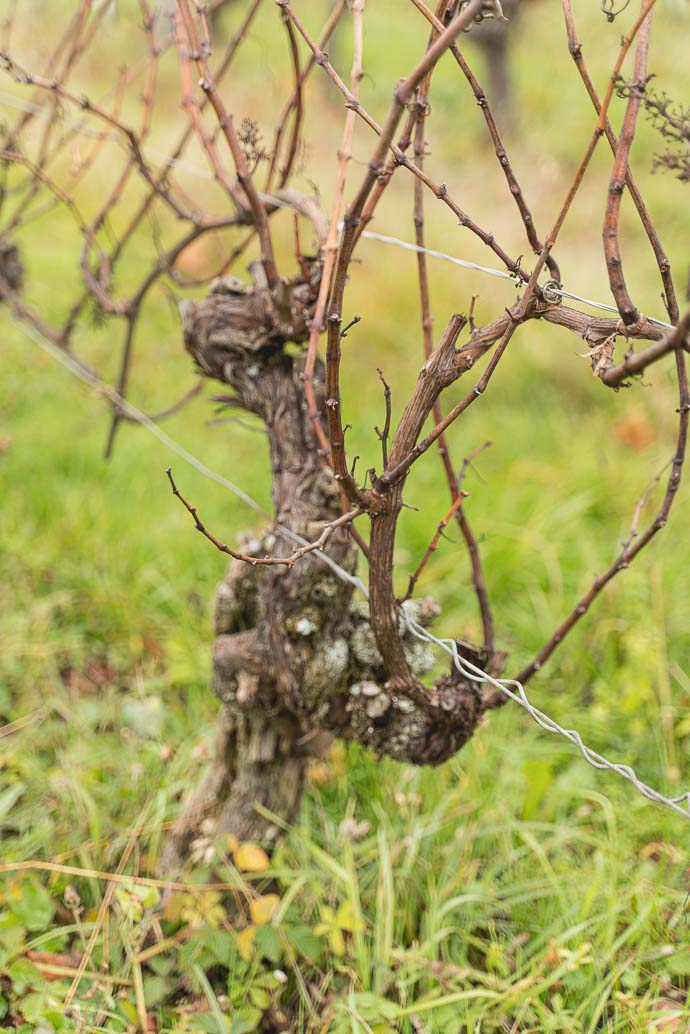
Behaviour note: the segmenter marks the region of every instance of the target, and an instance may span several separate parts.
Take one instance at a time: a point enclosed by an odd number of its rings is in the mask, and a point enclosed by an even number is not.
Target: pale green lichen
[[[319,649],[317,657],[322,666],[324,674],[330,682],[338,682],[344,674],[349,661],[349,649],[346,640],[342,638],[336,638]]]
[[[382,663],[382,659],[371,627],[367,624],[359,624],[352,633],[351,642],[353,653],[356,659],[361,665],[365,665],[371,668],[379,667]]]
[[[416,704],[407,697],[399,696],[393,696],[392,701],[395,708],[402,714],[409,714],[415,711]]]
[[[313,718],[318,719],[328,712],[333,696],[341,685],[349,663],[349,649],[346,640],[342,638],[338,638],[319,646],[306,666],[301,689],[305,706],[309,711],[313,711]]]
[[[432,649],[426,644],[421,642],[417,642],[411,645],[405,645],[405,656],[414,674],[418,677],[428,674],[433,668],[436,660]]]
[[[322,616],[315,607],[310,607],[305,609],[297,616],[293,616],[286,621],[286,628],[289,634],[299,636],[307,637],[312,635],[321,628]]]
[[[381,688],[375,683],[368,680],[364,680],[351,685],[349,691],[352,696],[356,696],[375,697],[381,693]]]

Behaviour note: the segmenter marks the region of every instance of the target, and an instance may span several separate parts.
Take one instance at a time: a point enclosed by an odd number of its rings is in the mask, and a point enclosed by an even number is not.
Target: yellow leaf
[[[322,919],[325,924],[332,924],[335,920],[335,914],[332,908],[328,906],[322,906],[320,910]]]
[[[251,960],[254,952],[254,946],[256,934],[256,926],[249,926],[236,934],[237,946],[240,956],[246,961]]]
[[[355,918],[351,902],[344,903],[338,908],[335,919],[337,926],[342,930],[352,933],[365,930],[365,924],[361,917]]]
[[[227,848],[230,853],[233,854],[236,852],[239,846],[239,840],[234,834],[230,833],[227,836]]]
[[[183,893],[173,893],[167,900],[164,905],[163,914],[165,919],[172,922],[176,922],[181,920],[184,909],[188,906],[190,895]]]
[[[268,923],[274,916],[280,903],[280,897],[276,894],[269,894],[258,897],[250,903],[250,913],[253,923],[258,926]]]
[[[257,845],[250,842],[239,844],[234,853],[234,862],[238,869],[249,872],[259,872],[263,871],[269,867],[269,859],[265,851]]]
[[[337,928],[332,928],[329,933],[328,941],[332,951],[337,956],[344,956],[346,949],[345,941],[342,932]]]

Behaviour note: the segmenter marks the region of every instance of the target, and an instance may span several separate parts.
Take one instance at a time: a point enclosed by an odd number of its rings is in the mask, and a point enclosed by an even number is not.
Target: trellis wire
[[[404,240],[370,231],[363,231],[361,236],[373,240],[449,262],[455,265],[492,276],[509,280],[518,287],[522,282],[516,276],[505,271],[485,266],[461,259],[438,250],[422,247]],[[550,283],[549,293],[560,297],[578,301],[591,307],[619,315],[618,310],[613,306],[576,295]],[[666,329],[673,329],[673,325],[651,317],[647,317],[649,322]]]
[[[393,236],[365,230],[360,234],[364,238],[386,244],[453,264],[460,267],[487,275],[508,280],[518,287],[522,283],[515,275],[499,269],[489,267],[456,257],[436,249],[426,248]],[[147,147],[142,152],[146,158],[159,167],[180,167],[191,174],[209,181],[215,179],[212,173],[185,159],[166,156],[163,152]],[[549,289],[550,294],[576,301],[596,309],[618,315],[618,310],[611,305],[583,297],[550,284]],[[42,118],[51,118],[50,112],[43,112],[38,104],[21,101],[5,91],[0,90],[0,105],[26,111]],[[292,207],[288,203],[281,199],[259,192],[260,198],[278,207],[285,208]],[[83,120],[73,119],[63,113],[61,119],[68,125],[78,125],[83,132],[88,132]],[[652,317],[647,317],[649,322],[666,329],[674,329],[671,324]],[[118,139],[116,134],[108,134],[114,140]],[[342,230],[342,221],[338,228]]]
[[[457,670],[463,677],[477,684],[488,683],[525,709],[534,721],[545,731],[562,736],[577,748],[586,762],[596,769],[611,771],[630,781],[639,793],[646,798],[670,808],[690,820],[690,790],[674,798],[666,796],[643,782],[630,766],[612,762],[585,745],[577,730],[566,729],[531,703],[522,684],[516,680],[495,678],[460,655],[455,641],[449,638],[439,638],[414,620],[404,605],[402,611],[406,625],[411,635],[420,640],[435,645],[450,655]],[[15,318],[15,323],[30,339],[73,375],[91,387],[95,388],[120,407],[130,419],[142,425],[164,445],[204,476],[214,481],[239,498],[254,511],[270,519],[268,512],[246,492],[209,468],[158,426],[153,420],[95,375],[80,365],[36,330]],[[322,551],[318,550],[312,554],[326,563],[339,578],[351,584],[368,599],[368,588],[360,578],[347,572]],[[307,545],[308,541],[283,525],[275,525],[275,530],[299,545]]]

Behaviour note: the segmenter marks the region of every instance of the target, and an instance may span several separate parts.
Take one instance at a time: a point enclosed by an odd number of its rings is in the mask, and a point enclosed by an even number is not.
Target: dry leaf
[[[590,346],[589,356],[591,360],[592,367],[592,371],[595,376],[601,376],[604,372],[615,364],[614,359],[614,355],[616,336],[611,334],[608,338],[594,346]]]
[[[655,1018],[652,1022],[652,1031],[656,1034],[688,1034],[690,1027],[686,1019],[682,1019],[683,1006],[674,1000],[666,998],[661,998],[650,1005],[650,1012],[654,1014]]]
[[[55,972],[55,969],[62,970],[77,970],[83,956],[77,951],[73,950],[60,953],[45,951],[34,951],[28,950],[25,955],[42,971],[42,976],[48,980],[64,980],[66,974],[62,972]]]

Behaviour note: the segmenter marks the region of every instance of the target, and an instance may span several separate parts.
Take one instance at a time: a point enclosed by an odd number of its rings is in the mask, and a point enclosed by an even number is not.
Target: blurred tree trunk
[[[502,8],[507,21],[499,19],[486,19],[479,24],[473,27],[469,38],[478,44],[485,58],[488,77],[488,98],[500,129],[507,131],[516,127],[517,119],[515,96],[510,68],[510,57],[515,36],[515,23],[525,0],[502,0]]]

